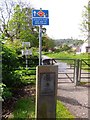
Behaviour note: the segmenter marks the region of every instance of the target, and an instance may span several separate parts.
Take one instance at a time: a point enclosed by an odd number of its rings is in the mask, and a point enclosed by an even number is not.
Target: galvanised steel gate
[[[65,83],[65,79],[67,83],[67,79],[70,83],[70,81],[76,83],[74,84],[79,85],[80,82],[90,82],[90,59],[54,59],[59,63],[67,63],[66,71],[64,71],[58,72],[58,79],[61,79],[58,81],[62,80],[60,81],[64,80]]]
[[[80,82],[90,82],[90,59],[80,59],[82,60],[78,60],[78,63],[79,67],[78,65],[79,69],[79,73],[78,80]]]
[[[59,66],[60,69],[60,66],[61,66],[61,69],[60,70],[58,70],[58,80],[60,84],[61,82],[65,82],[66,83],[66,82],[75,82],[75,79],[76,79],[76,64],[77,62],[76,62],[76,59],[55,59],[57,61],[58,64],[57,65],[61,65]],[[66,64],[65,67],[64,64]],[[67,63],[67,64],[66,63]],[[64,67],[64,68],[63,68]],[[66,67],[66,68],[65,68]]]

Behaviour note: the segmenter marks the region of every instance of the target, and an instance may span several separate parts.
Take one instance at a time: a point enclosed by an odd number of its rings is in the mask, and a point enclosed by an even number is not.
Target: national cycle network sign
[[[48,10],[44,10],[40,9],[41,10],[32,10],[32,24],[33,26],[40,25],[49,25],[49,15]]]

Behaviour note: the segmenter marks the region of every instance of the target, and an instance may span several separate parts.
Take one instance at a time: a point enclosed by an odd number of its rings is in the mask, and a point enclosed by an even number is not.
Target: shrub
[[[13,48],[14,47],[12,47],[8,45],[8,46],[4,44],[3,46],[2,44],[2,80],[4,84],[8,87],[9,86],[10,87],[15,83],[13,82],[17,82],[17,81],[14,80],[17,80],[17,76],[18,78],[18,80],[19,82],[19,76],[15,74],[14,75],[15,67],[16,69],[19,65],[18,58],[18,56],[16,52]]]
[[[39,58],[36,56],[30,56],[27,58],[28,60],[28,67],[34,67],[38,65],[39,63]],[[26,60],[25,56],[21,57],[19,57],[19,62],[21,67],[25,67],[26,64]]]

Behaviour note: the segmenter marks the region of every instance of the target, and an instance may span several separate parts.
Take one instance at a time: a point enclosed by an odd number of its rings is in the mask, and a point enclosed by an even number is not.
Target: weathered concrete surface
[[[56,66],[49,65],[45,65],[43,66],[38,66],[37,69],[37,73],[36,77],[37,75],[36,84],[36,118],[39,118],[37,119],[42,118],[42,119],[45,118],[56,118],[56,103],[57,97],[56,99],[57,95],[56,97],[57,93],[57,88],[58,72],[58,67]]]

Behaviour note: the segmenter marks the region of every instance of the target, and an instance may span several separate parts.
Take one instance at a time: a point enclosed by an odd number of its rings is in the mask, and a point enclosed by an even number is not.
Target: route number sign
[[[48,10],[32,10],[32,24],[33,26],[38,25],[49,25],[49,15]]]

